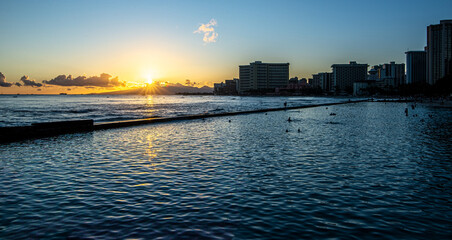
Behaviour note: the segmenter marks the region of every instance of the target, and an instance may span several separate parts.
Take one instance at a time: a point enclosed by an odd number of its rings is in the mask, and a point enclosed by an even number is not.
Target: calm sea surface
[[[94,95],[68,95],[64,96],[56,95],[0,95],[0,127],[9,126],[22,126],[37,122],[60,121],[83,119],[93,119],[97,122],[103,122],[156,117],[163,117],[187,115],[206,113],[213,113],[250,110],[269,108],[283,107],[284,102],[288,102],[288,106],[299,106],[311,104],[345,101],[349,99],[339,98],[299,97],[241,97],[219,96],[179,96],[175,95],[167,96],[116,96]]]
[[[166,123],[59,136],[0,145],[0,239],[59,239],[72,238],[95,239],[289,239],[324,238],[357,239],[446,239],[452,238],[452,109],[419,104],[406,118],[404,110],[408,105],[404,103],[359,103],[352,104],[296,110]],[[285,100],[273,98],[277,106]]]

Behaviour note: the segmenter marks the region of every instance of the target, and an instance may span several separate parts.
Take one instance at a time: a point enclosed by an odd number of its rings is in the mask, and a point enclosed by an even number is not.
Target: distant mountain
[[[181,84],[171,84],[163,87],[156,84],[154,84],[149,86],[124,90],[108,92],[96,93],[92,93],[90,94],[109,95],[172,95],[180,93],[212,93],[214,89],[209,87],[205,86],[200,88],[188,86],[185,86]]]

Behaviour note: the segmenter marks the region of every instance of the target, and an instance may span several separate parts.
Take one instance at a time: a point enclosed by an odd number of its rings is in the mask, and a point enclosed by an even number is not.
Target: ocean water
[[[333,98],[305,97],[242,97],[220,96],[181,96],[177,95],[157,96],[120,96],[90,95],[67,95],[63,96],[57,95],[0,95],[0,127],[11,126],[22,126],[37,122],[60,121],[84,119],[92,119],[96,122],[104,122],[157,117],[163,117],[187,115],[207,113],[213,113],[250,110],[269,108],[282,107],[284,102],[288,102],[288,106],[300,106],[308,104],[322,103],[344,101],[349,99]]]
[[[166,123],[59,136],[0,145],[0,239],[63,239],[67,238],[98,239],[321,239],[328,238],[353,239],[449,239],[452,235],[452,109],[420,104],[405,117],[404,109],[409,105],[402,103],[367,103],[361,103],[285,111]]]

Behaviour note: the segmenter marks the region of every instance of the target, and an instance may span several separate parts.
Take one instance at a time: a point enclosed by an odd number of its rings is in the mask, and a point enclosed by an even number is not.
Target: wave
[[[82,113],[88,113],[97,111],[101,111],[98,109],[75,109],[65,110],[57,109],[59,110],[51,109],[50,110],[44,109],[9,109],[9,111],[16,113],[41,113],[39,114],[46,113],[51,113],[49,114],[56,113],[58,114],[71,113],[77,114]]]
[[[201,114],[210,114],[222,112],[243,111],[270,108],[281,107],[285,101],[292,105],[303,105],[313,102],[331,102],[338,99],[326,98],[298,97],[287,98],[283,97],[277,99],[265,97],[234,97],[232,102],[230,97],[204,96],[183,97],[177,96],[154,96],[152,103],[144,101],[140,98],[133,98],[121,96],[110,96],[110,100],[105,100],[105,96],[71,96],[69,102],[66,95],[60,102],[61,97],[57,96],[28,96],[25,98],[19,98],[9,102],[2,103],[0,110],[0,126],[7,126],[26,125],[37,122],[60,121],[71,119],[92,119],[96,122],[103,121],[115,121],[155,117],[162,117],[183,116]]]

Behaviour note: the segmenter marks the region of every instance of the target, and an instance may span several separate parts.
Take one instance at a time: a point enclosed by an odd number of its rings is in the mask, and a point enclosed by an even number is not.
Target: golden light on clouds
[[[195,33],[200,33],[204,35],[203,39],[204,43],[209,43],[216,42],[217,36],[218,38],[218,33],[215,32],[215,28],[213,28],[217,25],[217,21],[215,19],[211,19],[207,24],[201,24],[196,31],[192,32]]]

